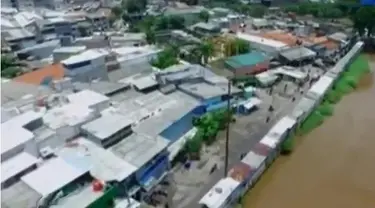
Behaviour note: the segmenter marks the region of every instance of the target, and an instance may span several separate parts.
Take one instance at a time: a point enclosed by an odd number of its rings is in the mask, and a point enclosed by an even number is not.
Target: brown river
[[[374,74],[370,74],[363,77],[357,91],[344,97],[335,107],[334,115],[326,120],[321,126],[303,138],[299,138],[294,151],[291,155],[280,157],[268,170],[257,184],[254,189],[247,193],[244,199],[244,208],[375,208],[375,91]],[[373,57],[372,71],[375,71],[375,58]]]

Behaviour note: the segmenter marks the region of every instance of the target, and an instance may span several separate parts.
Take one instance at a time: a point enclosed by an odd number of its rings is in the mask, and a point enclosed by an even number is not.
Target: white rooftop
[[[114,208],[139,208],[141,207],[141,203],[140,203],[132,198],[128,198],[130,199],[122,199],[121,201],[117,201]]]
[[[255,97],[253,97],[249,99],[243,103],[243,106],[248,110],[252,109],[253,107],[257,106],[262,103],[262,100],[259,99]]]
[[[265,161],[266,157],[267,156],[259,155],[257,154],[252,151],[250,151],[241,161],[246,164],[250,166],[251,168],[255,169],[259,168],[261,164]]]
[[[69,57],[69,58],[62,61],[60,62],[66,65],[78,63],[83,61],[87,61],[96,59],[100,57],[105,56],[109,54],[109,51],[105,49],[89,49],[91,50],[87,50],[79,54]]]
[[[276,74],[280,74],[294,78],[300,80],[302,80],[306,78],[308,74],[304,72],[296,70],[289,70],[284,67],[280,67],[274,70],[271,70]]]
[[[92,176],[99,179],[106,181],[111,181],[115,180],[121,182],[138,169],[129,163],[121,159],[114,154],[110,151],[98,146],[92,142],[84,138],[80,138],[75,140],[69,145],[63,148],[59,151],[57,153],[61,158],[72,166],[82,171],[89,171]]]
[[[83,51],[86,50],[86,46],[68,46],[64,47],[60,47],[53,50],[54,53],[78,53]]]
[[[260,144],[261,143],[267,146],[272,148],[276,148],[278,144],[278,140],[273,137],[268,136],[270,135],[266,135],[260,140]]]
[[[280,135],[284,134],[288,129],[292,127],[296,124],[296,120],[291,118],[287,116],[286,116],[282,118],[270,129],[269,134],[271,134],[276,135],[274,134]]]
[[[109,101],[109,99],[108,97],[96,92],[89,90],[83,90],[76,93],[70,94],[67,96],[70,102],[79,104],[83,106],[91,107],[93,105],[107,101]]]
[[[105,139],[111,136],[117,132],[131,125],[132,121],[127,119],[126,117],[121,115],[112,113],[113,114],[107,114],[82,126],[81,128],[88,132],[92,134],[96,137],[100,139]]]
[[[280,49],[287,46],[288,45],[282,42],[269,39],[260,37],[259,36],[242,33],[238,33],[235,35],[239,38],[247,41],[256,43],[273,47],[277,48],[281,48]]]
[[[70,103],[65,105],[57,107],[56,107],[48,111],[47,112],[43,117],[44,123],[49,127],[52,129],[57,129],[64,126],[74,126],[85,122],[89,120],[93,115],[94,110],[91,109],[86,106],[77,104],[75,103]]]
[[[87,207],[96,200],[101,197],[102,197],[104,192],[100,191],[93,191],[93,189],[91,185],[87,185],[87,186],[83,188],[78,191],[75,191],[74,194],[71,194],[65,197],[59,199],[56,204],[51,205],[50,208],[80,208]]]
[[[158,84],[154,77],[151,75],[146,75],[148,76],[135,77],[132,81],[131,83],[138,89],[141,90],[151,87],[156,86]]]
[[[333,83],[334,79],[328,76],[322,76],[310,89],[308,92],[310,94],[316,95],[319,96],[323,95]]]
[[[27,124],[37,119],[41,118],[44,112],[45,112],[44,109],[38,112],[34,111],[28,111],[24,113],[18,115],[12,118],[3,124],[4,125],[6,125],[2,128],[20,127],[22,127]]]
[[[150,116],[170,107],[174,105],[178,102],[169,96],[167,96],[158,91],[154,91],[147,94],[134,98],[130,98],[116,106],[116,111],[121,114],[127,117],[132,121],[139,122],[143,118]]]
[[[136,133],[134,133],[128,137],[117,144],[111,147],[110,150],[116,155],[126,161],[134,165],[135,167],[140,168],[151,159],[158,154],[168,146],[169,141],[159,136],[155,137],[152,137]]]
[[[199,204],[205,205],[209,208],[220,208],[231,194],[240,184],[239,182],[231,178],[232,177],[229,177],[222,179],[215,184],[208,193],[207,192],[199,202]]]
[[[1,127],[1,152],[2,154],[16,147],[29,141],[33,139],[34,137],[33,133],[21,127],[15,126],[10,126],[2,124]]]
[[[38,162],[38,159],[28,153],[24,152],[23,152],[7,160],[1,164],[1,181],[2,183],[14,176],[25,170]]]
[[[20,178],[28,185],[43,196],[46,196],[62,188],[85,173],[85,171],[82,171],[71,166],[64,161],[60,158],[55,158],[50,160],[36,170]]]

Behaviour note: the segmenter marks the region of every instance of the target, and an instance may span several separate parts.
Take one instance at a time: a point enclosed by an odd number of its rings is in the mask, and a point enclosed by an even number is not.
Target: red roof
[[[52,64],[36,70],[31,72],[26,73],[20,76],[13,79],[15,81],[20,82],[37,85],[40,85],[44,79],[49,77],[53,79],[54,80],[58,80],[63,78],[64,76],[64,69],[62,65],[63,64]]]
[[[257,154],[259,154],[257,155],[267,156],[269,152],[271,149],[271,148],[264,144],[260,142],[259,142],[253,147],[252,151]]]

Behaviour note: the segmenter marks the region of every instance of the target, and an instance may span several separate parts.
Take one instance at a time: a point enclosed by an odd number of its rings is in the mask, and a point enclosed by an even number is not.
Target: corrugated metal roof
[[[265,161],[266,157],[266,156],[259,155],[255,153],[252,151],[250,151],[242,160],[242,162],[250,166],[251,168],[255,169],[259,168],[264,161]]]
[[[272,147],[265,144],[261,142],[258,142],[252,149],[253,152],[259,155],[267,156],[268,154],[272,149],[271,149]]]
[[[316,54],[316,53],[307,48],[303,47],[298,47],[294,48],[291,48],[283,51],[279,54],[288,60],[291,61],[296,61],[307,58],[311,58],[317,55]]]

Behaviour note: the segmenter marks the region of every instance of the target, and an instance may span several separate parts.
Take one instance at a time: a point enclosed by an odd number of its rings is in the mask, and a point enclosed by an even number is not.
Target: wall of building
[[[120,69],[123,75],[125,76],[129,76],[137,74],[143,72],[151,72],[152,70],[150,63],[150,61],[156,58],[158,53],[159,52],[155,52],[150,54],[138,56],[131,58],[120,57],[119,56],[118,61],[120,65]]]
[[[166,171],[169,169],[169,162],[168,157],[169,153],[166,149],[165,150],[161,152],[137,171],[135,175],[137,180],[141,182],[145,180],[149,177],[153,176],[157,179]]]
[[[177,140],[183,136],[186,133],[193,128],[192,119],[197,115],[193,112],[195,111],[193,109],[192,111],[188,113],[178,120],[176,121],[171,125],[160,133],[160,137],[161,136],[173,142]]]
[[[264,44],[256,42],[248,42],[250,43],[250,47],[267,53],[272,56],[274,56],[278,54],[279,48],[280,47],[269,46],[271,45],[265,44]]]
[[[269,61],[266,61],[258,64],[246,66],[239,68],[233,69],[236,76],[241,76],[254,75],[265,71],[269,69]]]
[[[70,77],[75,81],[89,82],[93,80],[94,79],[108,80],[108,73],[106,69],[104,56],[103,56],[96,59],[92,60],[86,65],[80,67],[74,68],[69,68],[65,66],[64,65],[66,75]]]

